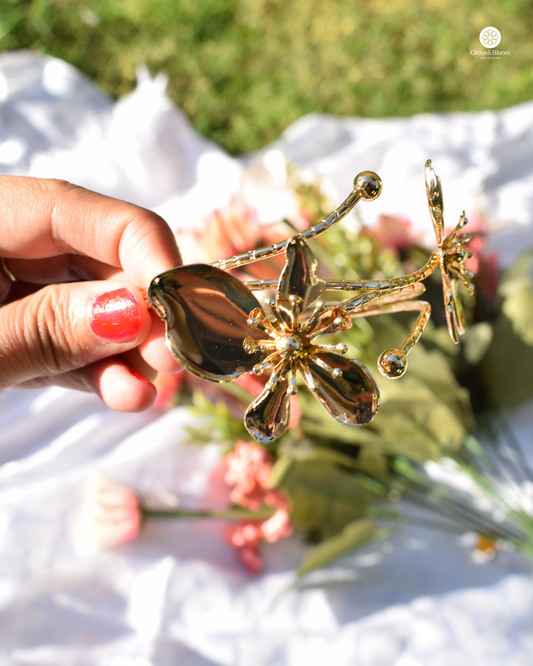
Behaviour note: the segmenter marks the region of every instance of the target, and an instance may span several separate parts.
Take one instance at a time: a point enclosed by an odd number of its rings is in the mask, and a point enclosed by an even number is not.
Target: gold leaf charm
[[[252,369],[265,355],[259,347],[251,354],[246,352],[243,345],[245,338],[259,339],[262,334],[258,331],[252,331],[247,324],[251,312],[259,307],[259,302],[243,283],[222,270],[206,265],[198,264],[177,268],[162,274],[153,279],[148,288],[148,301],[167,325],[167,344],[174,357],[189,371],[205,379],[216,381],[229,381]]]

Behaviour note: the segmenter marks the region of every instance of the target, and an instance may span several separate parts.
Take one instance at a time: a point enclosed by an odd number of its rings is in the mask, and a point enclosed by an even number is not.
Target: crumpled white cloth
[[[222,507],[229,495],[222,480],[220,453],[215,445],[200,447],[187,445],[185,433],[192,417],[184,407],[165,414],[156,409],[137,415],[110,412],[93,396],[57,388],[33,392],[5,391],[0,403],[0,665],[125,666],[248,666],[316,666],[328,663],[365,666],[530,666],[533,652],[533,585],[531,561],[506,551],[482,566],[471,559],[472,540],[414,527],[401,529],[386,542],[359,551],[291,589],[292,573],[306,550],[298,536],[265,547],[265,573],[249,576],[223,538],[224,523],[217,521],[149,522],[138,541],[108,552],[80,556],[73,543],[72,530],[79,508],[79,487],[92,471],[98,470],[146,495],[164,492],[178,496],[183,507]],[[142,74],[137,91],[115,104],[74,68],[53,58],[23,52],[0,55],[0,172],[58,177],[159,210],[174,227],[199,225],[204,216],[238,196],[258,207],[265,222],[293,204],[284,182],[278,148],[310,174],[325,176],[342,201],[358,171],[373,169],[383,177],[386,189],[378,201],[362,205],[360,215],[371,224],[380,212],[401,213],[424,229],[428,223],[422,167],[429,156],[444,183],[445,202],[453,224],[462,206],[478,207],[488,215],[507,262],[532,239],[533,102],[503,111],[374,121],[313,115],[299,120],[273,146],[258,155],[236,160],[194,132],[181,112],[164,97],[164,80]],[[517,409],[510,417],[518,437],[532,462],[532,404]]]

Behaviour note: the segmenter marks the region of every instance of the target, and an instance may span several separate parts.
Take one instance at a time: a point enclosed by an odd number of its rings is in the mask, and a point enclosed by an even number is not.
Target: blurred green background
[[[275,139],[289,124],[310,111],[374,117],[506,107],[530,99],[533,91],[533,4],[528,0],[295,0],[172,0],[0,0],[0,50],[31,48],[65,59],[88,75],[113,97],[122,96],[134,87],[136,66],[145,63],[153,74],[163,71],[169,75],[168,95],[183,109],[198,130],[234,153],[253,151]],[[512,53],[497,60],[482,60],[469,54],[470,49],[482,50],[477,35],[487,25],[499,28],[503,38],[498,48]]]

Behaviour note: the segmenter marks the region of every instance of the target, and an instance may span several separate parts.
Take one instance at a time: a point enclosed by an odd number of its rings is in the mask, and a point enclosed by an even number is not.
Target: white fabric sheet
[[[533,659],[533,586],[531,561],[506,551],[484,566],[471,560],[472,540],[412,527],[400,530],[386,542],[358,552],[292,589],[287,589],[305,548],[298,535],[265,547],[265,572],[260,576],[248,575],[223,537],[222,521],[150,522],[137,541],[108,552],[80,556],[72,542],[72,529],[79,508],[79,487],[94,469],[147,495],[163,491],[177,495],[183,507],[223,507],[228,501],[218,448],[184,445],[184,433],[191,416],[183,407],[166,414],[156,409],[137,415],[110,412],[93,396],[57,388],[33,392],[5,391],[0,405],[0,665],[121,666],[284,666],[345,665],[373,666],[530,666]],[[483,211],[490,219],[498,247],[507,263],[533,239],[533,102],[500,112],[370,120],[311,115],[293,124],[274,146],[257,155],[235,160],[193,131],[182,113],[164,97],[164,80],[141,73],[136,92],[115,103],[72,67],[52,58],[22,52],[0,55],[0,172],[62,178],[158,210],[174,228],[199,225],[208,213],[237,195],[257,206],[265,222],[294,204],[280,177],[278,148],[310,174],[324,176],[339,202],[345,197],[357,172],[372,168],[382,176],[386,187],[379,201],[360,205],[360,215],[371,224],[380,212],[403,214],[424,230],[429,226],[421,167],[429,156],[443,181],[448,218],[454,221],[462,208]],[[510,416],[518,437],[532,460],[532,405],[525,405]]]

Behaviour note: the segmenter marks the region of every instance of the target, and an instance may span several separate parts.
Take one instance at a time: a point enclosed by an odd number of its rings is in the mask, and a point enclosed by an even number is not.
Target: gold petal
[[[288,306],[290,296],[296,297],[297,309],[297,315],[302,312],[324,292],[326,284],[324,280],[318,277],[318,262],[305,241],[301,236],[294,236],[287,242],[286,251],[286,263],[280,277],[276,300],[278,307],[283,313],[287,308],[290,313],[294,306]]]
[[[214,381],[228,381],[248,372],[268,354],[268,350],[246,353],[243,342],[249,338],[260,340],[266,336],[261,330],[251,328],[248,323],[249,314],[261,306],[249,289],[238,280],[222,270],[206,265],[198,264],[177,268],[166,272],[153,279],[148,288],[148,301],[167,325],[166,342],[172,354],[186,369],[203,378]]]
[[[440,180],[436,175],[431,164],[431,160],[427,160],[425,167],[425,175],[426,189],[428,204],[436,235],[438,247],[441,248],[443,240],[444,225],[443,220],[443,200]]]
[[[308,386],[315,396],[335,419],[346,425],[364,425],[370,423],[379,409],[380,401],[378,388],[371,374],[362,364],[334,353],[320,353],[307,360],[301,371]]]
[[[352,321],[342,306],[334,305],[321,309],[317,309],[306,323],[303,329],[304,333],[312,339],[329,335],[340,331],[349,330],[352,326]]]
[[[442,270],[443,291],[446,319],[449,333],[452,340],[457,345],[459,341],[459,332],[458,319],[456,311],[456,301],[451,281],[447,272]]]
[[[459,335],[463,335],[465,331],[465,326],[466,326],[464,310],[463,308],[461,299],[457,291],[458,284],[457,284],[456,280],[452,280],[452,288],[454,304],[454,310],[455,324]]]
[[[263,392],[248,408],[244,420],[246,428],[254,439],[261,444],[267,444],[282,436],[287,431],[290,415],[290,395],[288,391],[288,381],[286,376],[280,373],[276,382],[269,382]]]

